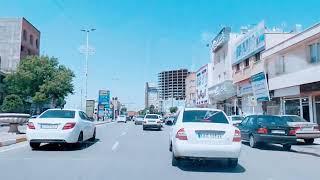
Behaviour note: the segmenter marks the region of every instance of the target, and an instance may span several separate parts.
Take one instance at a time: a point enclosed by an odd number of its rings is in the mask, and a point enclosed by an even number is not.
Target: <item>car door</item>
[[[249,136],[248,138],[249,135],[248,133],[249,131],[249,130],[247,126],[247,123],[250,117],[246,117],[239,125],[238,127],[240,130],[242,139],[244,140],[248,140]]]
[[[86,117],[88,125],[89,131],[88,130],[89,134],[89,137],[87,138],[91,138],[93,135],[95,127],[95,124],[94,123],[87,114],[83,112],[85,117]]]
[[[256,125],[255,126],[256,122],[255,124],[256,119],[255,121],[256,118],[254,117],[250,117],[247,122],[246,125],[247,129],[246,133],[246,137],[249,141],[250,134],[255,133]]]

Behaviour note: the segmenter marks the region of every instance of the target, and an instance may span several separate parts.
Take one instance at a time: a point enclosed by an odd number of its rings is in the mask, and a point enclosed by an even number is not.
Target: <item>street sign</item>
[[[86,113],[89,117],[93,117],[95,102],[95,100],[86,100]]]

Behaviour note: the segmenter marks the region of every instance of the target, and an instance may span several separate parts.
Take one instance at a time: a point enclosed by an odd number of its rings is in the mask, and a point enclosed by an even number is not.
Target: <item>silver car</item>
[[[140,115],[134,118],[135,125],[142,125],[144,120],[144,116],[142,115]]]

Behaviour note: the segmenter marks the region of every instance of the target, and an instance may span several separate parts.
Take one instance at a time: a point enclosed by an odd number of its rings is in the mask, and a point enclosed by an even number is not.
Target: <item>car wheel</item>
[[[257,143],[253,135],[250,135],[249,142],[250,147],[255,148],[257,145]]]
[[[180,159],[179,158],[174,156],[174,153],[172,153],[172,166],[179,166],[180,164]]]
[[[34,150],[39,148],[41,143],[34,143],[30,142],[30,147]]]
[[[238,159],[229,159],[228,162],[228,166],[231,168],[236,168],[238,164]]]
[[[314,139],[304,139],[305,144],[309,144],[310,145],[314,143]]]
[[[291,145],[289,144],[285,144],[284,143],[283,148],[285,151],[290,151],[291,149]]]
[[[80,132],[77,143],[76,142],[76,147],[79,148],[82,146],[83,140],[83,132]]]
[[[94,132],[92,138],[90,138],[90,141],[95,141],[96,137],[96,129],[95,127]]]

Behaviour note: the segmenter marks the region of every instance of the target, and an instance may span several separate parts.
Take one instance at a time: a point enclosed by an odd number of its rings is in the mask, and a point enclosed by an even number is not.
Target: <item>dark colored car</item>
[[[285,150],[289,151],[291,149],[291,145],[296,143],[295,128],[289,127],[287,123],[281,118],[277,116],[267,115],[251,115],[246,117],[238,127],[241,132],[241,137],[243,141],[249,141],[249,145],[254,148],[261,144],[265,143],[276,144],[281,144]]]

